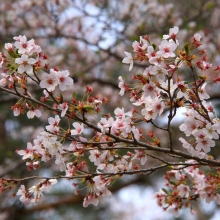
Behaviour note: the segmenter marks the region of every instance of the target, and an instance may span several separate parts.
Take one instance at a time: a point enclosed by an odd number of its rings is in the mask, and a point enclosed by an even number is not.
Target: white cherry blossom
[[[18,73],[20,73],[21,74],[26,72],[28,74],[33,74],[33,67],[32,65],[36,63],[36,60],[33,58],[29,58],[28,55],[24,54],[22,54],[21,58],[16,58],[15,61],[18,65],[19,63],[18,69]]]
[[[132,53],[129,53],[125,51],[124,52],[127,57],[126,57],[121,61],[126,64],[130,64],[129,68],[129,72],[133,67],[133,58],[131,54]]]
[[[21,185],[19,189],[16,194],[16,195],[21,196],[20,199],[20,201],[24,203],[25,205],[29,205],[30,203],[30,198],[26,195],[28,194],[26,190],[24,185]]]
[[[15,44],[14,44],[17,49],[18,49],[18,53],[22,54],[26,54],[25,53],[27,54],[30,53],[33,48],[34,42],[34,40],[32,39],[28,41],[27,40],[26,36],[23,36],[19,35],[18,37],[14,37],[15,41],[16,40]]]
[[[173,40],[168,40],[170,41],[164,40],[162,40],[160,45],[159,48],[159,52],[158,50],[157,54],[160,55],[165,58],[174,57],[176,56],[174,52],[176,50],[177,46]]]
[[[79,122],[75,122],[71,125],[74,125],[72,126],[76,128],[73,130],[71,130],[71,135],[77,135],[82,134],[84,129],[84,125],[82,124],[77,123]]]
[[[66,86],[69,85],[73,85],[73,79],[69,77],[69,71],[67,70],[63,70],[65,71],[58,71],[56,74],[58,81],[59,87],[61,91],[65,91],[66,90]]]
[[[177,34],[179,31],[179,27],[175,26],[174,27],[169,29],[169,35],[163,35],[163,39],[167,39],[165,40],[172,38],[174,40],[175,39]]]
[[[119,83],[118,87],[121,89],[119,93],[119,95],[123,96],[124,95],[126,86],[122,77],[120,75],[118,78],[120,82]]]
[[[40,81],[40,86],[41,88],[45,88],[50,92],[54,91],[57,85],[58,85],[58,81],[56,73],[57,72],[51,69],[50,72],[50,74],[44,73],[43,72],[41,83]]]
[[[181,185],[177,186],[177,188],[179,191],[179,196],[181,197],[185,197],[185,198],[189,197],[189,193],[190,191],[189,186],[183,184],[179,184]]]

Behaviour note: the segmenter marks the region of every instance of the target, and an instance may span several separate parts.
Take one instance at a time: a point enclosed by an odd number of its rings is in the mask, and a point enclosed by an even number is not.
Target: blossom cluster
[[[194,138],[188,141],[181,137],[182,146],[187,149],[190,154],[202,158],[208,158],[207,153],[210,152],[210,148],[215,146],[215,141],[219,139],[219,128],[220,124],[211,102],[209,104],[205,101],[211,97],[206,92],[207,80],[215,81],[215,79],[210,77],[210,73],[214,71],[218,71],[218,67],[210,71],[211,65],[208,61],[205,51],[198,51],[198,47],[201,46],[201,35],[195,34],[190,45],[185,45],[184,51],[179,48],[179,43],[177,36],[179,30],[178,26],[170,29],[168,35],[163,35],[163,39],[157,49],[155,45],[151,43],[148,36],[141,37],[139,42],[135,41],[132,46],[136,54],[133,59],[131,54],[126,52],[127,57],[123,59],[124,63],[130,64],[129,71],[133,66],[134,60],[147,61],[149,65],[142,74],[138,74],[133,78],[139,81],[139,88],[141,84],[141,89],[129,89],[120,76],[120,81],[119,86],[121,89],[120,94],[123,95],[125,91],[129,91],[134,106],[144,106],[141,112],[145,120],[149,121],[156,118],[163,113],[165,107],[169,107],[174,112],[170,114],[171,119],[175,116],[177,108],[182,107],[186,108],[184,123],[180,127],[180,131],[184,132],[187,136],[193,135]],[[190,83],[184,79],[184,76],[177,75],[183,66],[188,66],[192,71],[192,77],[195,77],[194,68],[199,69],[198,79]]]
[[[73,85],[73,79],[69,77],[69,70],[60,71],[55,68],[49,70],[47,55],[43,54],[40,46],[36,44],[33,39],[28,41],[26,37],[20,35],[14,38],[15,42],[14,44],[8,43],[5,44],[5,48],[8,54],[0,53],[1,59],[1,67],[3,70],[2,77],[3,77],[0,81],[0,86],[5,87],[8,85],[9,88],[13,88],[15,83],[18,83],[23,91],[27,90],[26,85],[29,79],[34,81],[33,77],[36,76],[35,82],[39,83],[41,88],[45,88],[45,97],[49,97],[48,93],[54,91],[59,84],[59,90],[63,92],[67,89],[67,86]],[[27,114],[28,118],[39,117],[41,116],[41,112],[38,108],[39,106],[35,107],[30,103],[26,103],[22,101],[17,103],[12,108],[15,116],[25,112],[25,109],[29,109]],[[36,73],[44,69],[49,71],[43,73],[40,80]],[[63,115],[65,110],[64,104],[60,104],[60,107],[63,111]]]
[[[17,193],[25,204],[38,202],[44,191],[48,191],[51,185],[57,183],[57,179],[64,178],[71,180],[78,179],[76,192],[81,191],[80,183],[88,189],[83,204],[86,208],[90,204],[97,205],[100,197],[111,195],[109,188],[115,180],[126,174],[150,174],[158,169],[172,166],[173,162],[159,157],[151,152],[159,152],[164,153],[166,159],[167,154],[186,159],[194,159],[179,166],[175,166],[166,176],[171,192],[164,191],[157,194],[158,204],[176,215],[183,206],[188,207],[188,203],[183,203],[183,199],[191,200],[198,196],[219,202],[219,195],[213,185],[218,179],[202,173],[200,167],[210,161],[212,165],[218,163],[208,154],[218,141],[220,132],[220,121],[217,117],[212,104],[205,101],[210,98],[206,91],[208,79],[217,82],[217,78],[211,78],[210,73],[219,71],[219,67],[213,68],[209,62],[205,51],[198,48],[202,45],[200,34],[196,34],[192,37],[192,41],[182,46],[178,39],[179,27],[174,27],[169,30],[169,34],[164,35],[158,46],[152,43],[149,36],[140,36],[140,42],[135,41],[132,45],[135,54],[133,58],[131,53],[125,52],[126,56],[122,62],[130,65],[129,70],[133,68],[135,61],[146,62],[148,66],[144,71],[133,76],[134,85],[127,85],[120,75],[119,80],[120,95],[123,96],[127,91],[130,95],[130,101],[134,107],[127,112],[123,107],[114,109],[114,116],[102,112],[102,106],[106,99],[96,96],[92,96],[93,88],[87,84],[85,94],[81,100],[73,91],[71,100],[63,97],[63,92],[74,83],[67,69],[61,72],[57,67],[49,68],[47,56],[43,54],[41,49],[33,40],[29,40],[24,36],[14,37],[15,43],[5,45],[7,54],[1,53],[1,67],[3,71],[0,83],[0,89],[11,93],[21,98],[12,108],[15,116],[26,113],[29,119],[42,116],[40,109],[44,108],[54,113],[54,117],[48,117],[48,123],[33,141],[28,143],[26,150],[18,149],[17,153],[24,159],[29,170],[37,169],[42,163],[52,160],[65,175],[60,175],[46,179],[42,178],[41,182],[27,190],[22,184]],[[185,107],[184,121],[179,128],[184,136],[178,139],[182,143],[181,150],[173,144],[173,138],[171,130],[171,123],[180,107]],[[146,122],[167,133],[167,143],[163,144],[152,131],[144,129]],[[40,87],[42,94],[40,101],[33,98],[31,89],[29,87],[29,83],[35,83]],[[166,127],[160,127],[154,123],[166,112],[169,112]],[[183,68],[189,68],[192,79],[189,83],[181,73]],[[154,159],[163,165],[152,167],[148,162],[149,158]],[[6,189],[7,181],[2,179],[1,192]],[[173,184],[170,178],[171,173],[177,179],[177,183]],[[12,185],[18,185],[22,181],[14,180]],[[191,178],[192,185],[188,185],[186,180]],[[90,121],[90,115],[97,117]],[[184,148],[187,152],[183,153]]]
[[[174,167],[173,166],[174,170],[168,171],[164,177],[166,181],[166,185],[169,189],[163,189],[156,193],[155,197],[159,206],[164,207],[162,208],[177,217],[179,216],[179,212],[183,207],[191,209],[191,213],[195,215],[195,211],[191,203],[199,198],[204,200],[208,203],[214,201],[218,204],[220,204],[220,194],[218,193],[219,189],[219,169],[217,169],[213,172],[209,171],[204,172],[196,163],[196,161],[190,160],[186,163],[191,164],[191,165],[183,167],[182,165]]]
[[[17,195],[20,196],[20,201],[27,205],[31,203],[38,203],[38,202],[43,195],[42,192],[49,192],[52,185],[56,184],[57,182],[57,180],[55,179],[50,179],[48,180],[42,180],[39,184],[28,189],[28,191],[26,190],[24,185],[21,185],[18,191],[17,190]]]

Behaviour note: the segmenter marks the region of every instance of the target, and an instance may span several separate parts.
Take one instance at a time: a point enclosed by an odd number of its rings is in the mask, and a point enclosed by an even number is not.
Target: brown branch
[[[175,156],[180,156],[185,159],[192,159],[197,161],[204,165],[207,165],[216,166],[220,167],[220,162],[215,160],[207,159],[203,158],[203,159],[198,158],[200,157],[193,156],[191,155],[178,150],[172,150],[172,151],[168,148],[163,148],[157,147],[138,141],[130,140],[114,135],[110,133],[106,133],[106,135],[112,138],[118,143],[125,143],[136,146],[140,146],[146,148],[147,150],[151,150],[157,152],[161,152],[167,154],[171,154]],[[59,113],[61,112],[61,111],[50,106],[31,97],[28,97],[19,93],[14,92],[6,88],[0,86],[0,90],[4,91],[23,98],[36,103],[44,107],[49,110]],[[89,122],[83,119],[76,115],[74,119],[86,125],[90,128],[101,133],[101,129],[100,129],[92,123]],[[71,118],[71,115],[67,114],[66,115]]]

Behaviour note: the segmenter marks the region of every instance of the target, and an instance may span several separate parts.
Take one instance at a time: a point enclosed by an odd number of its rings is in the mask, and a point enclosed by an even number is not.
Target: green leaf
[[[155,51],[157,47],[156,44],[153,43],[152,46]]]
[[[63,96],[61,92],[60,95],[60,103],[63,103]]]
[[[163,190],[166,194],[170,194],[169,193],[166,189],[162,188],[162,192]]]
[[[189,47],[188,43],[184,45],[184,49],[186,53],[187,56],[189,53]]]
[[[84,108],[85,110],[90,111],[94,110],[94,107],[90,105],[85,105]]]
[[[169,183],[176,186],[177,184],[174,182],[173,181],[169,181]]]
[[[76,99],[77,97],[77,95],[75,91],[73,91],[72,96],[73,99]]]
[[[199,78],[203,80],[204,80],[204,76],[198,75]]]

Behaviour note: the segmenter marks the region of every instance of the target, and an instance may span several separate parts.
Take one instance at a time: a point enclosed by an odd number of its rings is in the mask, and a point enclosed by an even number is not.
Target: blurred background
[[[142,73],[148,64],[136,62],[132,71],[128,72],[128,65],[122,64],[122,60],[125,56],[123,51],[132,52],[132,42],[147,34],[156,44],[163,34],[168,34],[170,27],[179,26],[180,30],[178,36],[179,42],[185,42],[196,32],[200,33],[211,63],[220,65],[220,0],[199,0],[195,1],[185,0],[70,0],[0,0],[0,47],[3,48],[5,42],[13,42],[13,36],[26,35],[28,39],[35,39],[36,43],[41,46],[44,53],[48,55],[50,66],[58,66],[60,70],[68,69],[74,81],[74,90],[79,94],[83,94],[85,85],[90,84],[94,89],[94,93],[103,98],[105,97],[110,101],[103,111],[112,113],[116,107],[123,107],[130,109],[129,97],[121,98],[118,87],[118,77],[122,76],[127,83],[132,83],[132,75],[138,72]],[[154,198],[154,193],[164,184],[163,175],[165,170],[157,172],[150,176],[129,176],[123,178],[112,186],[113,197],[102,199],[98,207],[90,206],[86,208],[82,208],[83,195],[76,196],[71,182],[63,180],[53,188],[50,194],[45,196],[37,206],[25,206],[13,195],[13,191],[2,193],[0,197],[0,220],[95,220],[167,220],[182,219],[195,220],[220,219],[220,212],[215,204],[195,203],[196,215],[192,216],[187,209],[182,211],[179,218],[175,218],[158,207]],[[58,170],[52,162],[42,164],[39,170],[32,172],[27,171],[25,164],[15,152],[16,149],[26,149],[26,143],[36,137],[42,127],[47,124],[47,119],[50,113],[45,111],[43,118],[30,120],[24,115],[15,118],[9,109],[16,103],[17,98],[1,92],[0,101],[0,177],[9,178],[17,178],[34,175],[51,175]],[[211,100],[218,109],[219,87],[215,84],[210,91]],[[173,123],[173,130],[177,138],[174,142],[177,146],[180,145],[178,138],[178,128],[181,118]],[[167,138],[155,130],[156,135],[160,135],[160,141],[166,143]],[[39,91],[33,84],[31,88],[37,96]],[[67,90],[63,93],[65,97],[71,97],[71,92]],[[183,73],[187,75],[187,70],[182,69]],[[218,152],[212,152],[218,156]],[[164,123],[163,120],[157,123]]]

